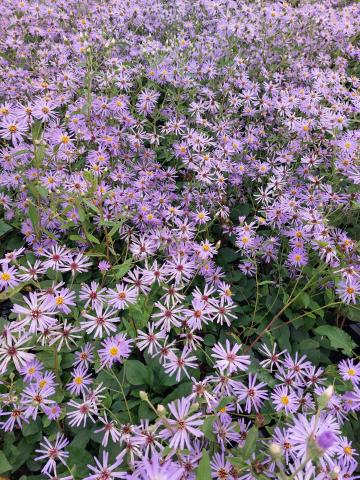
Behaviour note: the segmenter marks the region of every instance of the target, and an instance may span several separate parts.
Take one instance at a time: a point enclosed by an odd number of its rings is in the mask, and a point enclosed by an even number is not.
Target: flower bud
[[[334,387],[331,385],[325,389],[325,390],[318,398],[318,406],[320,410],[322,410],[327,407],[328,404],[330,400],[334,393]]]
[[[272,458],[276,460],[276,459],[280,459],[282,455],[282,450],[280,445],[276,443],[271,443],[269,447],[269,452]]]
[[[166,410],[164,406],[160,404],[157,407],[157,412],[160,417],[162,417],[166,415]]]
[[[139,394],[140,399],[143,401],[147,401],[148,399],[148,394],[144,391],[140,391]]]

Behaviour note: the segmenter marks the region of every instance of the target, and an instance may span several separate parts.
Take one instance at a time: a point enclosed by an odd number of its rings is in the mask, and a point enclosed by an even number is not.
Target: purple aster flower
[[[272,400],[275,406],[275,410],[278,412],[284,410],[286,414],[293,413],[297,411],[298,407],[298,398],[294,391],[289,388],[290,387],[284,386],[279,386],[274,389],[271,395]]]
[[[203,424],[202,415],[201,413],[190,414],[191,403],[189,399],[183,398],[173,402],[169,403],[168,408],[175,419],[167,419],[162,421],[164,429],[160,434],[162,438],[170,439],[169,446],[175,449],[184,449],[185,447],[191,450],[191,437],[193,436],[198,438],[203,436],[203,432],[197,428]]]
[[[353,383],[355,384],[359,383],[360,379],[360,363],[355,363],[354,359],[349,359],[347,360],[342,360],[339,364],[338,366],[339,372],[341,376],[344,380],[349,380]]]
[[[213,352],[212,356],[216,359],[215,367],[220,369],[221,372],[225,372],[232,373],[238,371],[246,371],[250,363],[250,359],[249,355],[237,355],[237,352],[241,349],[241,344],[236,344],[231,347],[229,340],[226,340],[225,347],[219,343],[214,346],[212,350]]]
[[[42,469],[42,473],[52,473],[56,475],[56,462],[59,461],[64,465],[66,465],[66,460],[70,454],[64,450],[69,443],[65,436],[57,432],[56,438],[54,443],[50,442],[47,437],[44,437],[42,442],[39,443],[41,448],[36,450],[36,453],[40,454],[34,459],[37,461],[47,459],[46,463]]]
[[[263,382],[256,384],[257,376],[255,375],[249,374],[248,381],[248,386],[240,382],[235,388],[239,401],[244,400],[246,401],[245,406],[245,412],[250,413],[253,409],[258,413],[263,403],[268,397],[267,390],[263,388],[267,385]]]

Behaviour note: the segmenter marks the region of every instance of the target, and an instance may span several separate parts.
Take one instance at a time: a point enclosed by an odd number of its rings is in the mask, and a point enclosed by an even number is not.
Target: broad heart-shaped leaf
[[[12,468],[12,466],[8,461],[5,455],[1,450],[0,453],[0,474],[4,473],[11,470]]]
[[[209,455],[205,449],[203,449],[202,452],[202,456],[198,467],[196,476],[196,480],[211,480],[211,473],[210,460]]]
[[[147,369],[144,364],[137,360],[127,360],[125,364],[125,374],[128,381],[131,385],[140,385],[147,384],[149,376]]]
[[[352,355],[352,351],[356,346],[355,342],[354,342],[349,334],[337,327],[329,325],[321,325],[314,330],[318,335],[325,336],[329,339],[331,346],[335,349],[341,349],[344,354],[350,356]]]
[[[258,438],[258,430],[254,425],[247,433],[246,441],[242,450],[242,456],[244,460],[245,460],[249,459],[252,454],[255,450],[256,446],[256,442]]]

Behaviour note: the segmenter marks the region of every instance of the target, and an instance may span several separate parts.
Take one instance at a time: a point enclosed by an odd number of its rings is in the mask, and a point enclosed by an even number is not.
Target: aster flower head
[[[247,355],[239,355],[236,353],[240,350],[241,346],[240,344],[235,344],[232,348],[228,339],[225,343],[225,348],[222,344],[217,344],[213,347],[212,351],[213,351],[212,357],[216,359],[215,366],[220,369],[221,373],[227,371],[231,373],[238,371],[246,371],[248,366],[250,363],[250,357]]]

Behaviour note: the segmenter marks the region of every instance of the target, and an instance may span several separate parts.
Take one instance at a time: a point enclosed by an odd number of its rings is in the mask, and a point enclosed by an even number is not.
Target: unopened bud
[[[318,406],[320,410],[322,410],[327,407],[328,404],[334,393],[334,387],[331,385],[325,389],[325,390],[318,398]]]
[[[192,404],[190,408],[189,412],[192,413],[198,410],[199,408],[199,404],[200,403],[196,402]]]
[[[157,412],[160,417],[162,417],[166,415],[166,410],[164,406],[160,404],[157,407]]]
[[[339,474],[341,470],[339,466],[335,466],[333,469],[333,470],[330,474],[331,478],[335,480],[337,480],[339,476]]]
[[[282,455],[282,450],[280,445],[276,443],[271,443],[269,447],[269,452],[270,454],[273,459],[280,459]]]
[[[140,391],[139,394],[140,399],[143,401],[147,401],[148,399],[148,394],[144,391]]]

